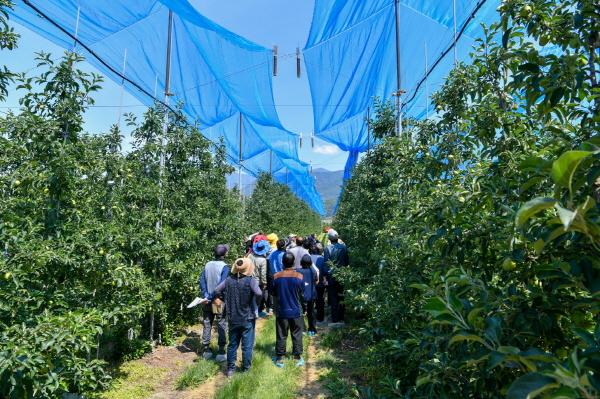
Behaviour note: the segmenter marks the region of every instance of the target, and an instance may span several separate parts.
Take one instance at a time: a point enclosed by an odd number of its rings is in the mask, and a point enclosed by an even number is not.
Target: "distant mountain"
[[[326,211],[326,216],[331,216],[333,213],[333,209],[341,192],[341,189],[343,181],[343,170],[337,171],[331,171],[321,168],[313,169],[313,175],[316,179],[316,188],[322,198]]]
[[[326,216],[331,216],[340,193],[343,180],[343,171],[331,171],[321,168],[313,169],[313,175],[316,180],[316,188],[322,198],[326,211]],[[246,174],[242,174],[243,195],[250,196],[255,188],[256,180],[254,177]],[[234,173],[227,177],[228,187],[231,188],[238,185],[238,174]]]

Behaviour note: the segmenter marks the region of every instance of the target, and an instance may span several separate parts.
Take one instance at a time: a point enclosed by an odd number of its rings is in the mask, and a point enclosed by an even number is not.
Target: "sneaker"
[[[225,362],[227,360],[227,356],[224,354],[218,354],[215,358],[216,362]]]
[[[308,333],[308,337],[314,337],[316,336],[316,332],[314,331],[309,331]]]
[[[284,366],[283,358],[276,358],[275,362],[275,366],[279,368],[283,368]]]
[[[227,378],[229,378],[233,377],[233,376],[235,372],[235,370],[233,369],[227,369],[226,373],[225,373]]]
[[[272,308],[271,308],[269,309],[268,310],[268,315],[271,316],[275,313],[274,312]]]
[[[297,360],[296,365],[296,367],[301,367],[305,365],[305,362],[303,358],[301,357]]]
[[[266,312],[262,311],[263,312],[259,312],[258,315],[260,318],[264,318],[268,317],[268,314]]]
[[[213,353],[210,351],[205,351],[202,355],[202,357],[206,360],[208,360],[212,358],[213,357]]]

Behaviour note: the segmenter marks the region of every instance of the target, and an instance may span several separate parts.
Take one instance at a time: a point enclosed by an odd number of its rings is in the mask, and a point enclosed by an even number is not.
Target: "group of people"
[[[227,361],[227,377],[232,376],[236,369],[238,347],[242,347],[242,371],[247,371],[251,366],[255,335],[255,323],[257,318],[276,317],[276,339],[274,363],[276,367],[284,368],[287,337],[291,334],[292,352],[296,366],[303,366],[303,336],[314,337],[317,333],[317,326],[325,323],[325,305],[326,299],[332,309],[330,327],[340,327],[344,321],[343,286],[336,278],[339,268],[349,265],[348,251],[335,230],[326,227],[323,235],[318,238],[313,235],[306,237],[291,235],[282,240],[275,234],[254,233],[246,241],[246,256],[235,261],[230,269],[225,260],[229,251],[229,245],[219,244],[214,251],[215,258],[206,264],[199,280],[200,290],[205,299],[203,313],[203,357],[208,360],[214,356],[210,348],[212,328],[216,323],[218,335],[218,349],[216,360],[220,362]]]

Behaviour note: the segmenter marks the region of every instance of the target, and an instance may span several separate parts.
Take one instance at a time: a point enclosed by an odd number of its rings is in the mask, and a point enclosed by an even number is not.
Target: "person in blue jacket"
[[[212,358],[213,354],[210,348],[211,334],[215,319],[217,324],[218,340],[218,352],[216,360],[221,362],[226,360],[225,351],[225,347],[227,343],[226,335],[227,327],[227,321],[223,314],[222,307],[213,306],[213,298],[216,287],[221,283],[226,280],[229,274],[229,268],[224,260],[229,250],[229,245],[221,244],[216,246],[214,253],[214,260],[207,263],[199,279],[200,290],[204,298],[208,298],[209,302],[203,306],[203,334],[202,338],[203,352],[202,356],[206,359]]]
[[[294,269],[294,255],[287,251],[283,256],[283,265],[284,269],[274,275],[273,286],[273,293],[276,299],[275,313],[276,315],[276,354],[275,365],[280,368],[284,367],[283,359],[286,355],[286,343],[289,332],[291,333],[293,350],[293,355],[296,361],[296,365],[300,367],[305,364],[302,356],[303,350],[302,337],[304,321],[302,315],[302,300],[304,288],[303,279],[303,275]]]
[[[301,260],[301,269],[297,270],[303,275],[303,300],[302,302],[303,310],[308,320],[308,331],[307,335],[313,338],[316,334],[316,325],[315,304],[316,296],[317,298],[316,286],[318,279],[318,275],[313,268],[313,263],[310,255],[304,255]]]

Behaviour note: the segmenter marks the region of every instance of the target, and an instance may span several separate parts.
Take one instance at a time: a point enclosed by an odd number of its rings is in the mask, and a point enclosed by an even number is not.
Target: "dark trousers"
[[[276,356],[279,358],[286,356],[286,344],[288,333],[291,333],[293,348],[293,355],[296,357],[301,357],[303,350],[302,337],[304,321],[302,317],[290,319],[276,317]]]
[[[316,332],[316,316],[315,303],[314,299],[309,301],[303,301],[303,310],[306,314],[306,317],[308,321],[308,331]],[[304,325],[304,329],[306,330],[306,322]]]
[[[267,277],[267,288],[268,292],[266,301],[266,305],[267,309],[274,309],[273,297],[274,296],[270,294],[274,291],[272,291],[272,283],[273,279],[270,273]]]
[[[241,341],[242,351],[242,369],[247,370],[251,367],[255,335],[255,320],[251,320],[242,325],[229,326],[229,344],[227,350],[227,368],[234,371],[237,361],[237,352]]]
[[[269,291],[267,287],[261,285],[259,288],[262,290],[262,296],[259,301],[258,306],[258,311],[261,312],[265,311],[265,309],[268,309],[269,295]]]
[[[206,349],[210,345],[212,330],[215,321],[215,319],[217,323],[218,341],[219,351],[223,350],[225,347],[227,342],[226,338],[227,322],[224,312],[221,314],[216,314],[212,312],[212,305],[205,305],[203,309],[203,325],[202,344]]]
[[[327,292],[327,287],[325,286],[317,286],[316,288],[317,292],[316,305],[316,317],[317,321],[321,322],[324,321],[325,315],[325,296]]]
[[[345,307],[343,302],[344,296],[344,289],[342,285],[335,281],[330,282],[328,291],[329,295],[328,299],[331,307],[331,321],[335,323],[344,321],[345,313]]]

